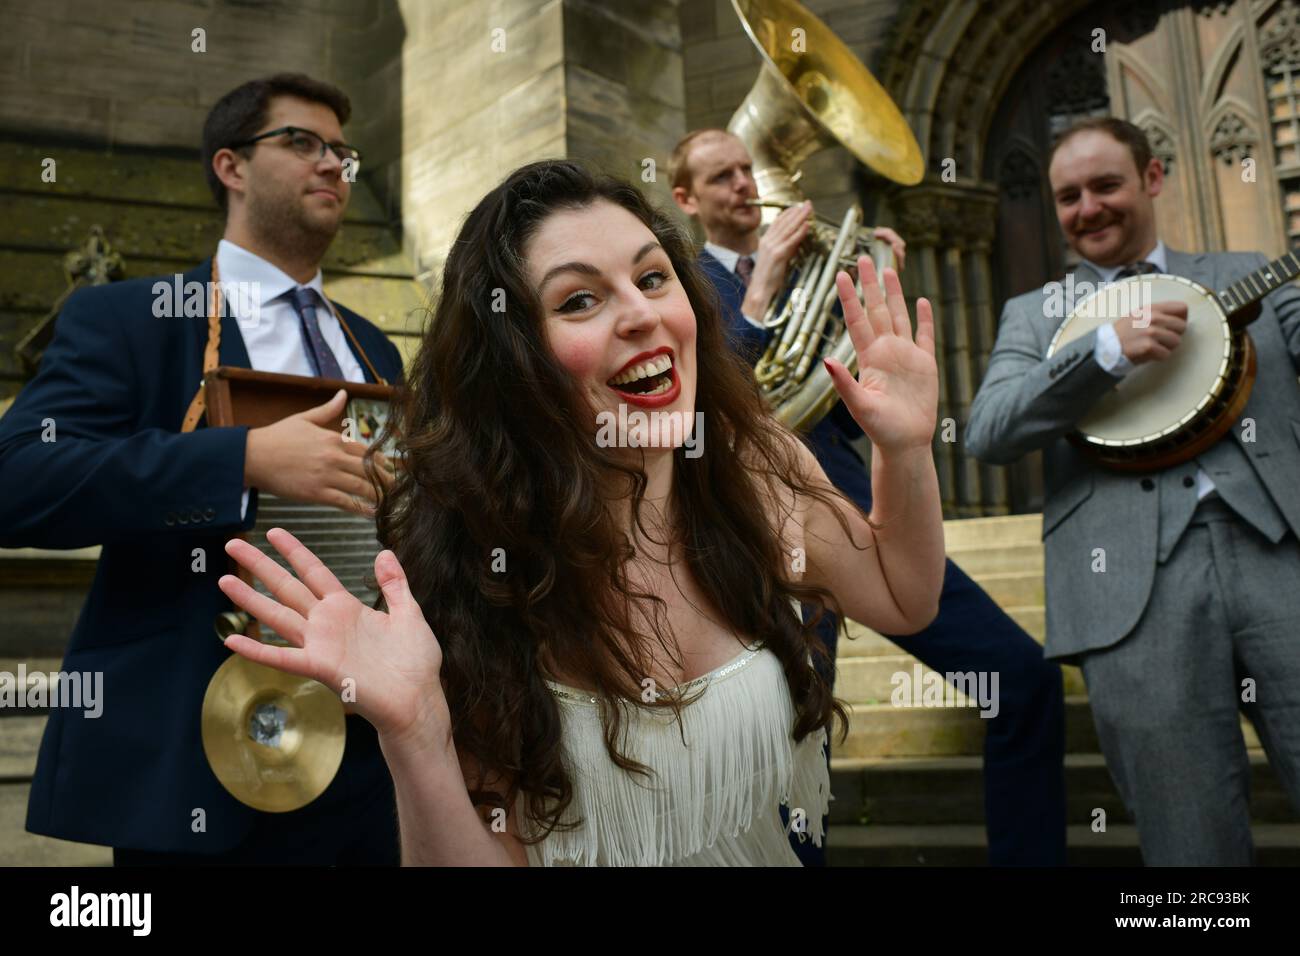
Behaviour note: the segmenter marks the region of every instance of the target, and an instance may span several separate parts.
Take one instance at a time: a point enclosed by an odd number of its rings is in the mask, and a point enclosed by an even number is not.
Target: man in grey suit
[[[1268,296],[1249,331],[1258,352],[1257,378],[1243,417],[1222,440],[1190,462],[1147,474],[1123,473],[1098,466],[1065,438],[1083,414],[1137,364],[1169,358],[1186,328],[1187,308],[1182,303],[1153,303],[1148,322],[1124,318],[1072,341],[1046,360],[1048,344],[1070,307],[1049,287],[1013,298],[1005,307],[987,374],[972,405],[966,437],[968,451],[989,464],[1007,464],[1035,449],[1043,449],[1048,658],[1081,665],[1106,762],[1135,823],[1147,865],[1253,863],[1248,801],[1249,764],[1238,716],[1240,708],[1250,717],[1293,804],[1300,810],[1300,328],[1300,290],[1287,284]],[[1188,254],[1165,248],[1156,233],[1154,201],[1162,189],[1163,169],[1140,129],[1120,119],[1086,119],[1063,134],[1052,151],[1049,174],[1059,221],[1069,245],[1080,257],[1073,286],[1153,271],[1185,276],[1217,291],[1266,263],[1261,254]]]

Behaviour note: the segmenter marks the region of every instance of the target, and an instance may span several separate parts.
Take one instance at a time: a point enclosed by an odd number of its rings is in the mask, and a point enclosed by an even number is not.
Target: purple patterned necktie
[[[313,290],[305,287],[296,287],[290,294],[292,303],[299,316],[305,350],[316,375],[321,378],[343,380],[344,376],[336,357],[322,336],[316,312],[315,297]]]
[[[1158,267],[1148,261],[1139,261],[1139,262],[1124,266],[1116,275],[1116,280],[1143,275],[1159,273]]]
[[[736,274],[740,279],[747,290],[754,268],[754,259],[750,256],[741,256],[738,260],[736,266]]]

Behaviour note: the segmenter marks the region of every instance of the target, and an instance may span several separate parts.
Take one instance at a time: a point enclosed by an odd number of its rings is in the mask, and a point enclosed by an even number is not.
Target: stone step
[[[0,782],[0,867],[25,866],[111,866],[113,853],[110,848],[55,839],[28,833],[24,828],[30,785],[25,782]],[[3,724],[9,721],[0,721],[0,734],[4,731]]]
[[[837,748],[832,768],[833,861],[834,865],[883,864],[907,865],[942,860],[950,865],[981,865],[983,804],[982,758],[975,756],[867,758],[844,756],[844,748]],[[66,842],[28,834],[23,828],[30,778],[46,717],[40,715],[0,718],[0,834],[0,865],[110,865],[112,853],[107,848]],[[1129,820],[1098,753],[1073,753],[1066,756],[1069,819],[1091,819],[1095,807],[1105,809],[1110,830]],[[1252,817],[1259,823],[1281,823],[1295,820],[1291,809],[1256,740],[1251,739]],[[966,836],[956,842],[938,837],[978,829],[978,841]],[[974,714],[968,710],[946,712],[948,717]],[[1118,858],[1097,861],[1129,866]],[[937,831],[929,836],[916,836],[920,830]],[[856,832],[862,829],[872,830],[870,837]],[[1078,737],[1077,729],[1072,727],[1069,737]],[[1090,852],[1098,848],[1090,844],[1082,849]],[[1267,848],[1261,843],[1261,862]]]
[[[1037,543],[993,548],[983,547],[955,549],[948,547],[946,555],[968,575],[977,579],[983,574],[1013,571],[1030,571],[1042,574],[1044,567],[1044,553],[1041,543]]]
[[[29,781],[34,771],[37,754],[47,718],[42,714],[24,714],[20,716],[0,711],[0,747],[0,783]]]
[[[920,663],[910,655],[896,653],[869,657],[843,657],[838,659],[834,693],[839,698],[852,704],[878,704],[889,703],[896,689],[914,681],[914,665]],[[1066,695],[1086,696],[1086,689],[1080,669],[1065,665],[1062,669]],[[923,682],[932,671],[922,664]]]
[[[841,744],[837,731],[833,744],[832,755],[848,758],[979,755],[983,751],[986,723],[975,707],[895,707],[887,703],[876,705],[849,705],[850,725],[847,739]],[[1066,703],[1066,751],[1070,753],[1100,751],[1086,700],[1071,698]]]
[[[982,824],[984,820],[983,758],[976,755],[935,758],[832,759],[831,824],[910,825]],[[1067,820],[1090,823],[1097,807],[1105,811],[1108,823],[1132,823],[1100,754],[1067,754],[1065,760]],[[1252,821],[1263,823],[1294,823],[1299,821],[1286,793],[1262,750],[1249,750]]]
[[[850,726],[847,739],[841,744],[837,731],[833,744],[832,755],[848,758],[895,757],[932,757],[982,754],[987,722],[976,707],[895,707],[889,704],[849,704]],[[1100,748],[1086,697],[1070,696],[1065,701],[1066,753],[1100,753]],[[1243,717],[1241,723],[1247,747],[1259,749],[1260,743],[1254,729]]]
[[[982,866],[987,864],[987,842],[983,827],[978,825],[852,826],[832,828],[827,845],[827,858],[829,866]],[[1136,827],[1124,824],[1111,824],[1104,833],[1095,833],[1088,824],[1067,826],[1067,861],[1071,866],[1112,866],[1137,867],[1142,865]],[[1259,864],[1269,866],[1300,866],[1300,824],[1254,824],[1252,828]]]
[[[971,577],[1001,608],[1025,606],[1045,606],[1045,591],[1043,571],[1039,570],[1017,570],[985,573]]]
[[[990,549],[1037,544],[1041,546],[1042,536],[1042,514],[1028,514],[996,517],[951,520],[944,522],[945,547],[949,552],[985,548]]]
[[[888,655],[897,654],[901,650],[906,651],[906,637],[900,637],[898,644],[856,621],[848,620],[848,636],[841,634],[837,647],[837,658]],[[1002,608],[1007,614],[1041,644],[1045,641],[1045,611],[1041,603],[1033,606],[1015,606]]]
[[[77,620],[93,577],[100,549],[96,547],[71,550],[19,549],[0,549],[0,618],[8,625],[0,630],[0,658],[61,657]]]
[[[60,671],[63,659],[54,657],[22,657],[0,656],[0,672],[11,676],[16,682],[20,672],[24,675],[27,688],[24,698],[24,705],[28,699],[48,699],[49,687],[49,674]],[[0,708],[0,719],[17,716],[44,713],[44,708],[25,706],[23,710],[9,713]],[[38,692],[41,698],[34,697]]]

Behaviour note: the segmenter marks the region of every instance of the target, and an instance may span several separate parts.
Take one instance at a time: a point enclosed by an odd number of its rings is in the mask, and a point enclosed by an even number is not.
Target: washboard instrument
[[[234,654],[217,670],[205,694],[202,713],[202,738],[206,755],[216,777],[239,801],[265,812],[285,812],[308,804],[328,788],[342,760],[346,734],[344,705],[338,696],[319,682],[289,675]],[[327,402],[341,387],[349,393],[344,412],[330,427],[367,444],[375,440],[387,419],[392,386],[288,375],[222,366],[205,373],[204,384],[209,425],[262,427]],[[265,538],[270,528],[284,527],[321,558],[347,590],[369,605],[378,593],[367,584],[380,548],[373,519],[321,505],[290,501],[259,491],[255,525],[243,537],[285,569],[289,566]],[[270,643],[281,640],[272,628],[239,610],[220,614],[214,624],[219,639],[238,632]],[[265,595],[270,593],[244,569],[232,562],[232,571]]]

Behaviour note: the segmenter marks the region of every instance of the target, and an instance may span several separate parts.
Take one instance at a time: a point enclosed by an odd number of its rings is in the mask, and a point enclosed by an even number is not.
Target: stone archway
[[[1036,189],[1034,164],[1027,157],[1021,165],[1021,181],[998,182],[983,176],[986,137],[999,105],[1022,62],[1051,32],[1089,5],[1087,0],[1045,4],[1038,0],[923,0],[903,7],[881,61],[880,80],[904,112],[928,160],[927,176],[919,186],[895,192],[889,202],[909,243],[911,267],[905,273],[909,293],[933,295],[942,318],[936,331],[944,373],[941,379],[940,418],[956,422],[957,442],[937,441],[935,451],[946,517],[1006,514],[1032,499],[1038,468],[1035,460],[1007,468],[986,466],[961,452],[960,436],[993,345],[998,316],[991,260],[1000,198],[1029,182]],[[1023,490],[1013,498],[1011,488],[1017,485]]]
[[[941,306],[940,343],[944,360],[940,416],[963,426],[993,345],[1001,301],[1060,275],[1070,256],[1058,238],[1043,166],[1052,134],[1078,116],[1110,111],[1143,126],[1167,169],[1164,202],[1156,204],[1160,236],[1176,248],[1258,250],[1275,255],[1300,238],[1300,5],[1294,0],[1161,0],[1145,5],[1077,0],[1046,4],[1032,0],[922,0],[901,11],[880,60],[880,80],[903,109],[928,158],[927,178],[916,188],[892,191],[887,200],[910,241],[916,266],[903,276],[909,292],[933,294]],[[1008,468],[985,466],[963,454],[959,443],[938,442],[935,450],[947,516],[965,517],[1037,510],[1041,505],[1041,477],[1036,454]]]

